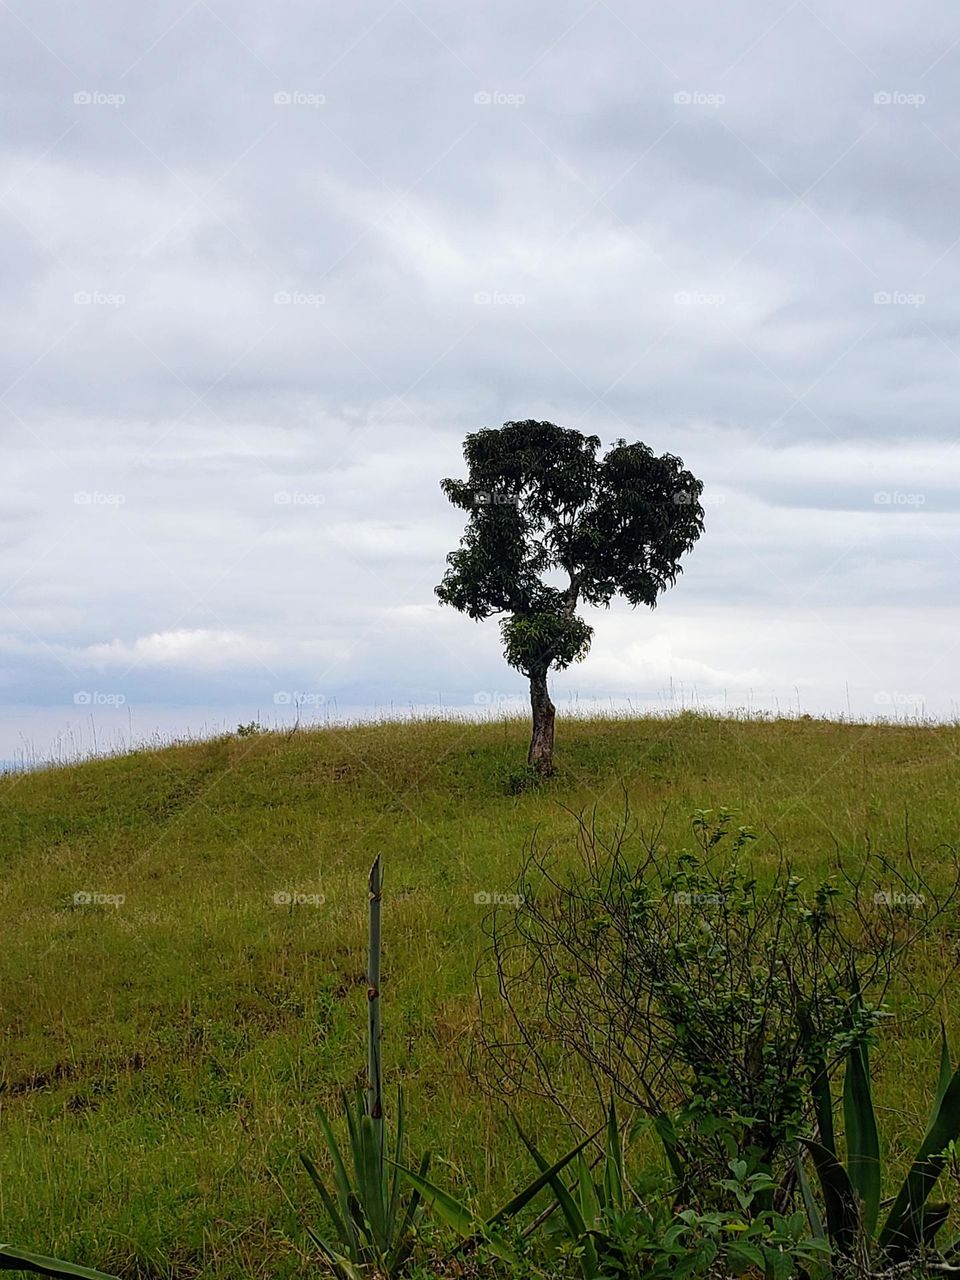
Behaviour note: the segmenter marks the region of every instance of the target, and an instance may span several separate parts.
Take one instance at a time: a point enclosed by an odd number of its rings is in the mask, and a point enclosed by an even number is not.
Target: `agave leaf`
[[[846,1172],[832,1152],[818,1142],[800,1138],[800,1142],[809,1150],[813,1159],[824,1200],[828,1235],[837,1252],[846,1257],[853,1256],[861,1230],[861,1221],[859,1207],[856,1195]]]
[[[935,1116],[922,1143],[919,1151],[890,1211],[880,1236],[879,1245],[895,1261],[902,1261],[922,1245],[922,1211],[928,1197],[939,1177],[945,1162],[944,1149],[960,1136],[960,1068],[957,1069],[945,1089]]]
[[[837,1153],[833,1116],[832,1100],[826,1063],[821,1057],[816,1064],[816,1069],[811,1084],[811,1088],[817,1123],[820,1144],[836,1159]]]
[[[308,1234],[337,1275],[344,1280],[362,1280],[362,1274],[348,1258],[338,1252],[326,1241],[308,1225],[306,1229]]]
[[[933,1248],[936,1236],[945,1224],[949,1216],[951,1205],[945,1202],[939,1202],[934,1204],[927,1204],[923,1211],[922,1217],[921,1234],[924,1246],[929,1249]]]
[[[613,1097],[611,1097],[607,1121],[606,1155],[603,1180],[606,1209],[611,1212],[622,1212],[624,1207],[624,1176],[623,1155],[617,1116]]]
[[[553,1178],[582,1152],[585,1148],[597,1135],[593,1134],[562,1157],[548,1169],[543,1171],[526,1187],[512,1198],[487,1220],[487,1225],[493,1226],[517,1214],[547,1185],[552,1182]]]
[[[572,1238],[575,1242],[585,1235],[587,1228],[576,1202],[561,1178],[557,1175],[550,1183],[551,1189],[556,1197]],[[514,1124],[521,1139],[532,1156],[541,1172],[550,1168],[549,1163],[528,1137],[514,1117]]]
[[[431,1182],[426,1177],[403,1166],[402,1172],[441,1221],[460,1235],[464,1244],[475,1244],[482,1240],[495,1255],[505,1261],[518,1264],[518,1257],[496,1233],[489,1230],[489,1222],[485,1223],[464,1204]]]
[[[685,1172],[679,1152],[679,1146],[676,1131],[671,1117],[664,1112],[654,1118],[654,1127],[663,1145],[668,1162],[672,1171],[680,1186],[685,1184]]]
[[[803,1202],[811,1234],[815,1239],[826,1240],[826,1235],[821,1216],[808,1179],[803,1164],[799,1149],[794,1149],[794,1156],[795,1168]]]
[[[335,1200],[328,1191],[320,1175],[309,1156],[301,1152],[300,1160],[319,1194],[325,1209],[332,1221],[341,1244],[349,1249],[354,1241],[352,1224],[348,1226],[342,1218]]]
[[[404,1114],[402,1090],[398,1084],[397,1090],[396,1121],[395,1136],[392,1153],[388,1148],[385,1159],[394,1161],[391,1185],[388,1202],[388,1219],[391,1233],[396,1223],[401,1187],[401,1178],[399,1166],[403,1159],[404,1127]],[[385,1173],[387,1167],[385,1162]]]
[[[384,1172],[379,1125],[368,1114],[362,1114],[359,1123],[361,1166],[358,1172],[360,1199],[374,1239],[382,1252],[387,1248],[384,1194]]]
[[[412,1248],[412,1230],[421,1202],[421,1196],[420,1191],[414,1188],[411,1193],[403,1218],[395,1234],[395,1240],[391,1271],[399,1269],[402,1260],[399,1255],[398,1251],[404,1250],[404,1258]],[[426,1152],[423,1157],[418,1172],[420,1177],[425,1178],[428,1171],[432,1153]],[[400,1166],[396,1166],[396,1171],[399,1177]]]
[[[581,1153],[576,1161],[577,1184],[581,1211],[589,1229],[596,1229],[600,1224],[600,1204],[593,1181],[592,1172],[586,1160]]]
[[[950,1082],[952,1074],[952,1067],[945,1027],[941,1020],[940,1055],[938,1083],[928,1124],[928,1129],[934,1124],[939,1108]]]
[[[847,1151],[847,1168],[850,1182],[862,1202],[864,1227],[867,1238],[872,1239],[875,1233],[879,1211],[881,1188],[880,1146],[870,1085],[869,1060],[866,1045],[862,1043],[853,1047],[847,1057],[844,1079],[843,1098]]]
[[[39,1254],[10,1245],[0,1245],[0,1270],[25,1271],[57,1278],[61,1280],[116,1280],[116,1278],[100,1271]]]
[[[325,1112],[318,1107],[318,1117],[327,1148],[333,1164],[335,1181],[342,1210],[346,1215],[346,1205],[352,1190],[352,1186],[345,1167],[337,1141]]]

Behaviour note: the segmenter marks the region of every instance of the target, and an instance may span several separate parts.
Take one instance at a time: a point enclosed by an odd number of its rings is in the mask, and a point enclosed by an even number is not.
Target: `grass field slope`
[[[5,940],[0,961],[0,1238],[134,1277],[285,1277],[302,1274],[308,1257],[299,1209],[316,1210],[296,1157],[300,1149],[322,1149],[314,1110],[355,1079],[363,1064],[366,873],[375,854],[384,855],[384,1051],[387,1082],[404,1081],[412,1144],[439,1153],[438,1178],[452,1185],[464,1176],[492,1199],[524,1165],[501,1104],[473,1085],[465,1065],[477,1023],[472,970],[484,943],[485,894],[509,893],[530,838],[554,845],[559,859],[577,857],[573,813],[596,808],[599,823],[614,826],[628,802],[632,819],[670,846],[690,844],[690,816],[697,809],[726,806],[760,835],[749,854],[761,867],[783,853],[810,875],[872,844],[895,858],[906,842],[929,864],[960,839],[960,726],[841,723],[812,719],[722,719],[686,713],[672,718],[563,720],[558,727],[557,777],[536,790],[521,786],[528,728],[524,721],[387,723],[218,738],[0,778],[0,893]],[[908,1139],[923,1127],[937,1045],[908,1026],[893,1029],[881,1064],[879,1103],[895,1096]],[[957,1008],[947,1008],[955,1043],[960,1037]]]

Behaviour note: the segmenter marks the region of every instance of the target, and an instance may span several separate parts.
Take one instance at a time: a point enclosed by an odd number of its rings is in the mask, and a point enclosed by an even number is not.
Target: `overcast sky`
[[[678,454],[705,483],[706,532],[657,610],[599,612],[589,659],[553,682],[557,704],[746,706],[863,715],[954,715],[958,708],[960,277],[960,10],[943,0],[857,3],[688,0],[683,4],[397,0],[130,3],[2,0],[0,18],[3,98],[0,571],[0,756],[114,735],[172,734],[290,718],[299,698],[305,719],[413,707],[510,708],[524,681],[502,661],[497,627],[440,608],[432,593],[463,522],[438,489],[441,476],[462,474],[461,443],[467,431],[529,416]]]

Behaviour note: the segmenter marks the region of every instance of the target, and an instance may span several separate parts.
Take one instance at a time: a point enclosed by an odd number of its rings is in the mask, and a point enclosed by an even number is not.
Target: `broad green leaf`
[[[461,1235],[464,1244],[473,1244],[483,1241],[496,1256],[515,1265],[519,1265],[519,1258],[496,1233],[489,1230],[489,1222],[484,1223],[466,1206],[421,1175],[404,1166],[403,1173],[442,1222]]]
[[[618,1122],[614,1100],[611,1095],[607,1121],[607,1131],[604,1176],[604,1191],[608,1211],[622,1212],[624,1207],[624,1181],[623,1156]]]
[[[821,1216],[802,1162],[799,1150],[795,1148],[794,1159],[797,1178],[811,1235],[818,1240],[826,1240],[826,1235]]]
[[[577,1185],[581,1212],[589,1230],[594,1229],[600,1225],[600,1204],[593,1181],[592,1172],[586,1159],[580,1154],[576,1163]]]
[[[385,1204],[385,1176],[379,1127],[369,1115],[363,1114],[359,1120],[360,1149],[362,1162],[358,1177],[361,1202],[374,1237],[380,1250],[385,1251],[389,1245],[386,1229]]]
[[[550,1183],[551,1189],[556,1197],[572,1238],[575,1242],[586,1234],[586,1226],[583,1217],[574,1199],[558,1175]],[[514,1124],[521,1139],[533,1158],[541,1172],[546,1171],[551,1166],[514,1118]]]
[[[928,1129],[934,1124],[940,1105],[949,1085],[952,1074],[952,1067],[948,1043],[944,1024],[941,1020],[940,1054],[938,1082],[928,1123]]]
[[[307,1233],[330,1264],[333,1270],[344,1280],[363,1280],[361,1271],[346,1257],[337,1251],[316,1232],[307,1226]]]
[[[851,1257],[855,1251],[860,1230],[860,1214],[856,1195],[845,1170],[833,1154],[821,1144],[808,1139],[799,1139],[810,1152],[817,1172],[825,1207],[828,1235],[838,1253],[846,1257]]]
[[[340,1214],[337,1204],[329,1193],[319,1173],[310,1158],[306,1154],[300,1153],[300,1160],[314,1185],[343,1245],[349,1248],[354,1239],[352,1222],[348,1228]]]
[[[847,1166],[850,1182],[862,1202],[864,1226],[868,1239],[873,1239],[878,1220],[881,1188],[880,1147],[870,1083],[869,1062],[866,1046],[861,1044],[853,1047],[847,1055],[844,1078],[843,1099],[847,1152]]]
[[[554,1177],[582,1152],[586,1146],[596,1138],[597,1133],[591,1135],[570,1151],[547,1170],[541,1172],[537,1178],[511,1199],[487,1220],[487,1225],[492,1226],[517,1214],[546,1186],[551,1183]]]
[[[70,1263],[9,1245],[0,1245],[0,1270],[25,1271],[65,1280],[116,1280],[116,1278],[97,1270]]]
[[[833,1117],[832,1100],[826,1064],[821,1058],[817,1064],[811,1087],[811,1093],[813,1098],[820,1143],[835,1159],[837,1153]]]
[[[960,1067],[945,1089],[935,1117],[929,1128],[909,1173],[897,1196],[880,1236],[879,1245],[895,1261],[901,1261],[917,1250],[922,1240],[922,1209],[940,1175],[945,1161],[943,1153],[946,1147],[960,1136]]]

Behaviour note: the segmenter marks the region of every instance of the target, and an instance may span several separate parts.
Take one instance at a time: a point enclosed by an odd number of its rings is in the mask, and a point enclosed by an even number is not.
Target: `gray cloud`
[[[437,489],[440,476],[457,473],[465,431],[529,415],[678,452],[707,485],[708,529],[678,586],[653,614],[603,613],[588,663],[557,679],[558,696],[660,705],[679,687],[704,699],[829,710],[884,714],[916,694],[931,714],[952,714],[957,701],[949,615],[957,584],[960,242],[953,221],[960,165],[955,82],[960,53],[960,19],[942,0],[842,9],[820,3],[659,6],[598,3],[467,8],[420,0],[342,5],[167,2],[141,9],[104,1],[88,6],[12,4],[0,11],[4,95],[0,339],[0,429],[7,482],[0,505],[0,692],[8,711],[0,755],[26,737],[42,746],[80,715],[144,732],[291,712],[279,694],[311,693],[314,713],[442,703],[486,710],[523,691],[500,657],[497,630],[439,610],[431,594],[461,525]],[[123,697],[77,704],[82,692]]]

